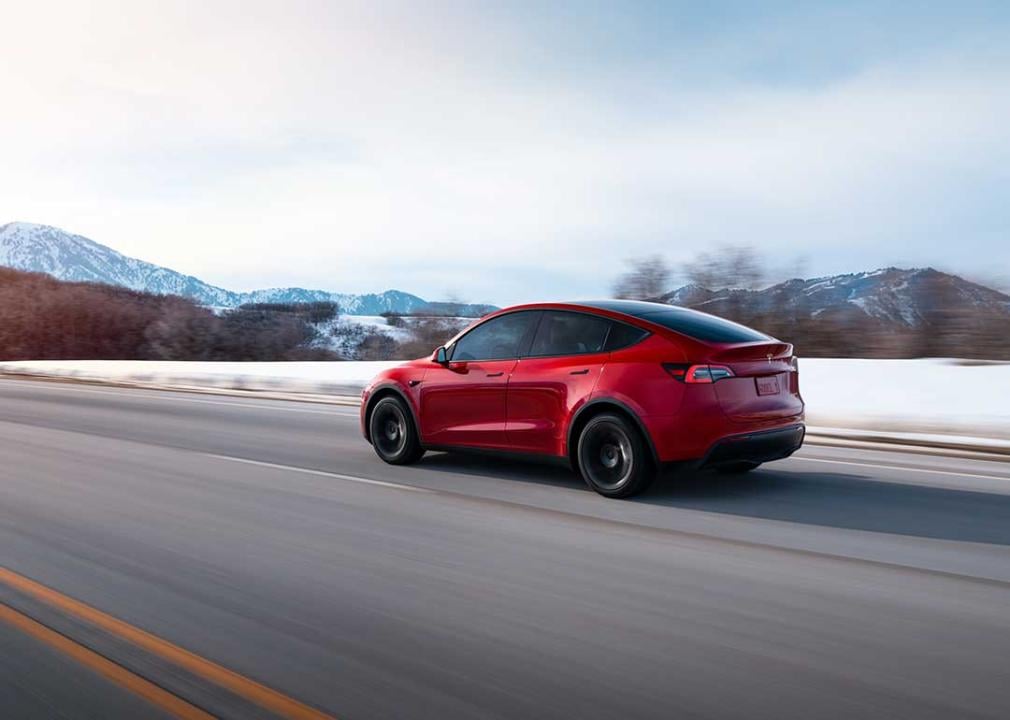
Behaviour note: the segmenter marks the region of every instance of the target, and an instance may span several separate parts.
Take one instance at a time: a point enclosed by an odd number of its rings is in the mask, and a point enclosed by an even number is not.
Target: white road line
[[[962,477],[1003,480],[1010,480],[1010,477],[1006,476],[969,473],[921,468],[910,467],[895,465],[876,464],[803,457],[796,456],[791,459],[798,461],[815,462],[835,464],[900,471],[904,471],[946,475]]]
[[[437,492],[430,489],[403,484],[311,469],[272,463],[230,456],[207,453],[201,453],[207,457],[291,472],[295,472],[343,480],[353,482],[421,493],[432,493]]]
[[[190,403],[220,405],[232,407],[239,407],[278,411],[329,415],[358,419],[358,412],[350,413],[299,408],[290,408],[238,402],[179,397],[170,393],[177,393],[183,391],[167,391],[144,388],[135,388],[150,393],[159,393],[159,395],[144,395],[145,398],[153,398],[158,400]],[[53,387],[45,387],[45,389],[59,392],[64,391],[105,395],[117,397],[129,397],[133,388],[126,389],[122,392],[107,391],[85,388],[60,386],[59,388]],[[20,385],[24,385],[28,381],[15,381]],[[32,383],[41,387],[45,383]],[[137,399],[141,396],[135,396],[129,399]]]

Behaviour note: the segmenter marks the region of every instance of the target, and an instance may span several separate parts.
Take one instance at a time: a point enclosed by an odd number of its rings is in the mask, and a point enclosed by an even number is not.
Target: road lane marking
[[[341,475],[332,473],[225,456],[206,454],[211,457],[279,469],[288,470],[344,479],[371,484],[387,485],[400,489],[433,494],[471,503],[486,504],[553,517],[557,516],[625,528],[640,532],[668,536],[676,536],[690,540],[708,542],[735,548],[749,548],[754,550],[855,564],[950,579],[1006,589],[1010,587],[1010,580],[961,573],[914,565],[909,565],[861,556],[843,555],[786,544],[782,545],[669,527],[658,526],[545,506],[533,505],[513,500],[469,494],[462,491],[425,488]],[[596,498],[604,502],[609,502],[602,498]]]
[[[131,692],[174,717],[183,720],[213,720],[214,716],[206,712],[99,654],[4,604],[0,604],[0,620],[58,651],[117,685]]]
[[[421,493],[433,493],[437,491],[411,485],[379,480],[312,469],[254,460],[232,456],[204,453],[205,456],[217,459],[263,467],[273,469],[308,474],[353,482]]]
[[[863,467],[881,469],[948,475],[959,477],[964,477],[1001,480],[1010,480],[1010,477],[997,475],[979,474],[911,467],[896,465],[877,464],[804,457],[796,456],[792,459],[799,461],[828,463]]]
[[[317,410],[298,408],[275,407],[270,405],[264,405],[229,401],[211,400],[183,397],[178,397],[172,394],[185,392],[177,390],[159,390],[147,388],[124,388],[125,392],[116,392],[77,387],[70,388],[60,384],[58,389],[54,387],[45,387],[55,392],[64,391],[112,396],[120,398],[127,397],[132,390],[139,390],[151,393],[159,393],[159,395],[147,395],[142,397],[164,401],[216,405],[260,409],[264,410],[326,415],[353,418],[357,419],[360,415],[357,411],[350,413],[326,410]],[[334,407],[358,407],[339,404],[335,404]],[[296,400],[285,401],[275,400],[274,402],[304,402]],[[13,381],[20,385],[31,381]],[[139,400],[139,395],[128,399]],[[40,386],[45,383],[35,383]]]
[[[81,619],[109,633],[285,718],[297,720],[334,720],[330,716],[268,687],[92,607],[4,567],[0,566],[0,582],[24,594],[40,600],[57,609]]]
[[[208,457],[286,471],[303,473],[360,483],[388,487],[416,492],[433,493],[442,493],[442,491],[393,482],[377,480],[299,467],[216,454],[204,453]],[[797,461],[817,462],[901,471],[907,471],[975,478],[1001,480],[1010,480],[1010,477],[967,473],[890,465],[852,462],[805,457],[793,457]]]

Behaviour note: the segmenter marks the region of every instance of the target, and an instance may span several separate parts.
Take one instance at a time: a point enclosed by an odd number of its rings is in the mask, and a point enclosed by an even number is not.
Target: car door
[[[506,433],[511,449],[523,452],[554,454],[563,453],[569,417],[591,396],[608,356],[604,349],[612,321],[592,314],[567,311],[544,311],[529,350],[516,364],[508,387]]]
[[[506,389],[523,343],[528,342],[538,311],[519,311],[494,317],[474,327],[447,348],[448,362],[430,369],[425,376],[419,396],[422,440],[424,444],[438,446],[464,446],[502,449],[508,447],[505,433]]]

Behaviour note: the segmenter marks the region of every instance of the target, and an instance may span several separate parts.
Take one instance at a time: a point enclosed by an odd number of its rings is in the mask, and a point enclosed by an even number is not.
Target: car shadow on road
[[[689,473],[661,479],[650,493],[638,498],[639,502],[678,508],[830,527],[871,531],[938,539],[1010,545],[1010,495],[890,482],[850,473],[779,471],[770,466],[741,476],[707,472]]]
[[[430,453],[421,460],[418,466],[433,470],[501,479],[507,479],[532,484],[572,488],[593,492],[572,470],[561,464],[545,463],[535,460],[479,453],[459,452],[449,453]]]
[[[724,475],[712,472],[664,473],[647,493],[625,502],[845,529],[862,530],[937,539],[1010,545],[1010,495],[889,482],[851,473],[778,471],[772,466],[741,475]],[[429,469],[593,492],[568,468],[505,458],[463,454],[437,454],[426,457],[421,464]]]

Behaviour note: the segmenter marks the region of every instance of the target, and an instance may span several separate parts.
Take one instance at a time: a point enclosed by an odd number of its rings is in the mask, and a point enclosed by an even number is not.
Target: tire
[[[724,474],[743,474],[751,471],[759,467],[761,463],[746,461],[739,461],[741,462],[730,463],[717,468],[717,472]]]
[[[644,491],[655,477],[656,471],[642,434],[623,417],[617,414],[605,413],[591,418],[580,433],[577,448],[578,469],[584,480],[597,493],[610,498],[627,498]]]
[[[369,419],[369,436],[377,455],[387,463],[395,465],[405,465],[413,463],[420,459],[425,451],[421,446],[411,413],[400,398],[389,396],[379,400],[372,410]]]

